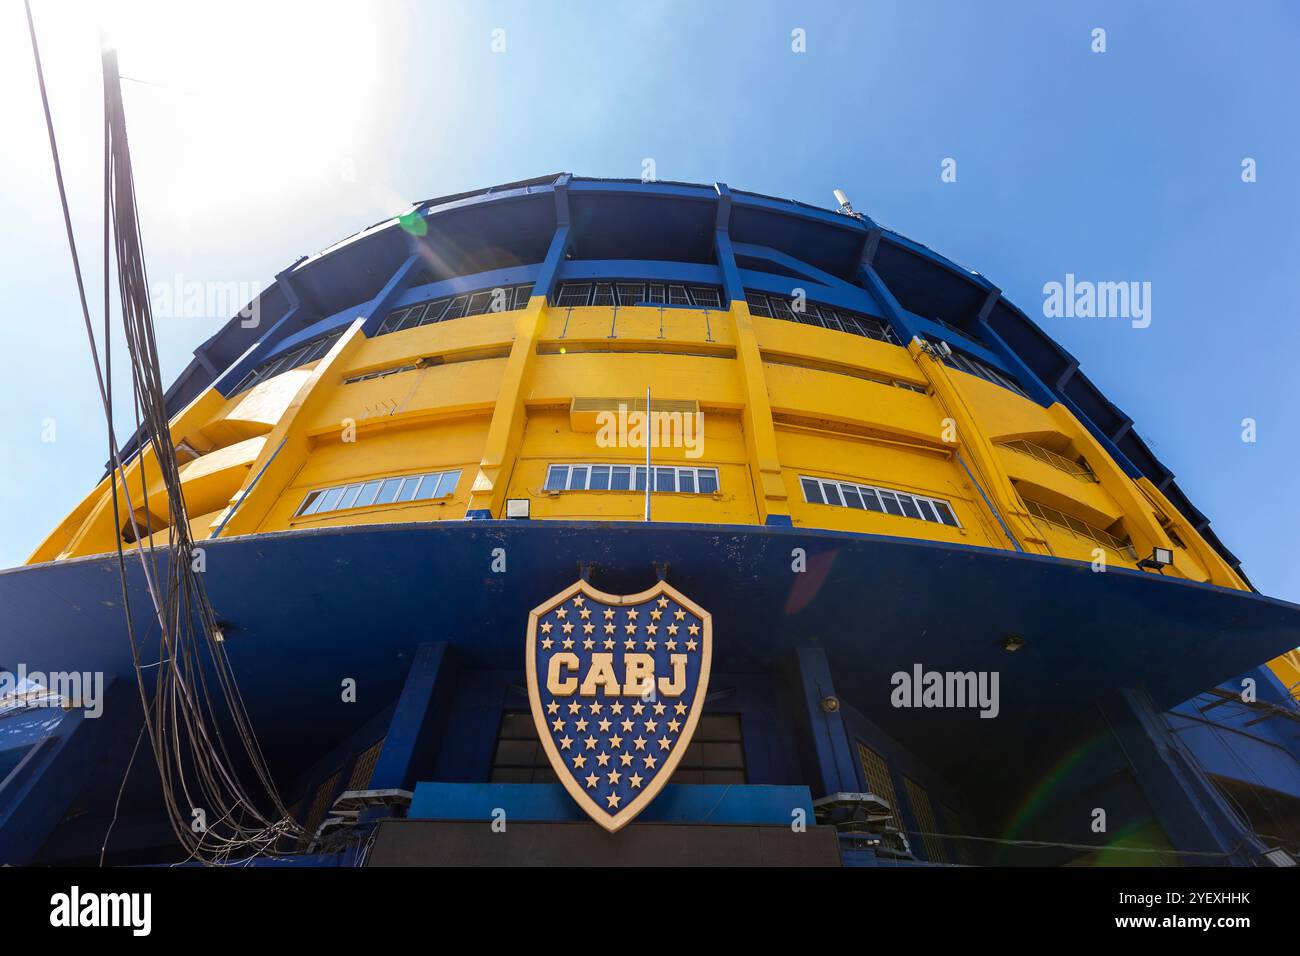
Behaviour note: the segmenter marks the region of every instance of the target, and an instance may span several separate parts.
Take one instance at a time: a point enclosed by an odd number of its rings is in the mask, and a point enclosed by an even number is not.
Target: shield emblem
[[[574,800],[599,824],[613,833],[634,819],[658,794],[684,755],[702,712],[711,665],[712,641],[711,615],[662,580],[644,593],[623,596],[603,593],[581,579],[530,612],[526,649],[527,692],[538,733],[553,768]]]

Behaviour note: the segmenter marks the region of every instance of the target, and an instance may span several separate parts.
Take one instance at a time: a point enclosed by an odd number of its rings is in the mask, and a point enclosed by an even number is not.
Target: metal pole
[[[644,520],[648,523],[651,519],[651,490],[653,479],[651,465],[651,422],[650,411],[651,393],[650,386],[647,386],[646,396],[645,429],[646,453],[646,475]]]

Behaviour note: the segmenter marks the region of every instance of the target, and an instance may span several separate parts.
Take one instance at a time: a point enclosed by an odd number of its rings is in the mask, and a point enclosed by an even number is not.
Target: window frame
[[[293,519],[358,510],[371,507],[413,504],[452,498],[463,474],[463,468],[451,468],[428,472],[421,472],[352,481],[345,484],[310,489],[292,516]],[[395,481],[392,499],[381,501],[379,495]],[[433,494],[422,497],[421,492],[431,478]],[[445,481],[450,483],[446,493],[439,493]]]
[[[636,465],[613,462],[562,462],[548,464],[542,491],[549,494],[557,494],[568,491],[629,492],[645,493],[646,465]],[[721,490],[719,469],[711,466],[654,465],[655,486],[651,493],[712,496]],[[592,481],[597,470],[607,474],[608,486],[602,488],[592,487]],[[658,487],[661,476],[670,473],[672,486],[669,490]],[[689,473],[694,490],[683,490],[682,472]],[[627,481],[629,488],[615,487],[620,479]],[[562,470],[564,474],[563,481],[554,479]],[[710,490],[702,490],[706,484],[713,484]]]
[[[959,529],[963,527],[950,501],[932,496],[831,478],[799,474],[798,479],[805,504],[823,505],[911,519]],[[862,502],[862,508],[851,505],[845,492],[846,488],[852,490]],[[812,500],[809,495],[810,485],[817,489],[823,500]],[[834,489],[834,496],[827,490]],[[945,520],[945,515],[952,520]]]

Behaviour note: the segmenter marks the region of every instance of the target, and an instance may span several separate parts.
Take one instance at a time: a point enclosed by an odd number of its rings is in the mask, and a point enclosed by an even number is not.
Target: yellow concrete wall
[[[571,430],[568,409],[540,408],[530,411],[521,451],[510,480],[509,498],[532,497],[532,516],[542,518],[643,520],[645,492],[612,490],[547,492],[543,489],[549,464],[591,462],[645,466],[645,448],[608,448],[598,445],[598,434]],[[756,511],[743,435],[738,415],[706,415],[702,455],[691,459],[684,448],[652,448],[653,465],[683,465],[717,468],[720,488],[715,495],[660,493],[652,494],[652,518],[658,521],[755,524]]]
[[[550,308],[536,295],[524,310],[462,318],[367,340],[355,323],[323,359],[226,399],[210,390],[173,423],[173,441],[186,441],[204,456],[182,469],[192,523],[204,533],[226,519],[225,535],[333,525],[464,518],[470,509],[500,516],[506,497],[530,497],[534,519],[640,520],[644,504],[640,493],[604,491],[545,492],[546,466],[562,462],[644,462],[644,448],[602,448],[591,431],[574,431],[568,411],[573,398],[642,399],[648,385],[656,401],[695,401],[705,416],[704,453],[690,460],[680,448],[655,449],[654,462],[704,465],[719,470],[717,495],[655,494],[655,520],[752,524],[789,517],[794,525],[1010,548],[999,515],[1025,550],[1089,562],[1096,544],[1040,523],[1024,509],[1028,497],[1092,525],[1129,534],[1139,555],[1170,542],[1157,514],[1162,511],[1185,544],[1168,574],[1239,588],[1243,584],[1147,481],[1134,483],[1109,459],[1082,425],[1062,406],[1046,407],[936,361],[921,350],[750,314],[742,302],[729,311],[664,308]],[[306,518],[292,517],[308,491],[359,479],[460,468],[461,480],[452,499],[357,509]],[[805,502],[799,475],[848,480],[936,497],[950,502],[962,528]],[[35,562],[109,551],[126,507],[114,516],[105,480],[90,494],[31,556]],[[1087,459],[1099,480],[1086,482],[1002,445],[1018,438]],[[418,367],[359,383],[348,379],[405,365]],[[167,513],[154,482],[149,513]],[[921,393],[896,386],[897,381],[926,389]]]

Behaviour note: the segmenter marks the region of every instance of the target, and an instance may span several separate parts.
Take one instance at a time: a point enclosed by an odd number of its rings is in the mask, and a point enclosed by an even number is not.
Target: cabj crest
[[[525,654],[530,705],[541,742],[559,779],[586,813],[612,833],[634,819],[657,795],[685,753],[699,719],[707,689],[712,650],[711,615],[662,580],[644,593],[625,596],[606,594],[580,580],[531,611]]]

